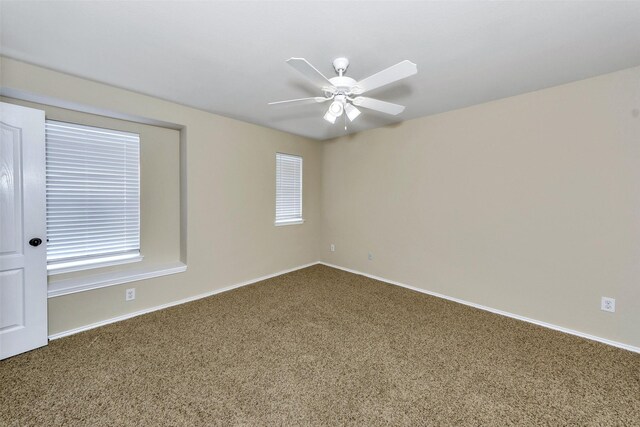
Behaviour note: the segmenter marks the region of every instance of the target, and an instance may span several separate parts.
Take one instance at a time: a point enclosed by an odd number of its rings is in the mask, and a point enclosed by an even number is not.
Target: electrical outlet
[[[330,250],[331,252],[335,252],[335,244],[330,244]]]
[[[368,260],[371,261],[374,259],[373,255],[370,251],[368,254]]]
[[[126,302],[127,301],[135,300],[136,297],[135,292],[135,288],[128,288],[130,289],[126,289],[125,298]]]
[[[615,300],[614,298],[606,297],[602,297],[601,302],[601,310],[611,312],[615,312]]]

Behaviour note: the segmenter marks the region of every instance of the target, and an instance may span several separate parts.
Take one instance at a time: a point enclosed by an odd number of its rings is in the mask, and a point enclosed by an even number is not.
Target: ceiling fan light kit
[[[351,104],[347,103],[344,108],[347,116],[351,122],[352,121],[356,119],[361,113],[358,109]]]
[[[320,103],[328,101],[332,101],[323,118],[329,123],[334,124],[338,118],[345,114],[349,121],[355,120],[361,113],[357,106],[392,115],[398,115],[404,110],[404,106],[366,97],[360,95],[366,92],[389,84],[413,75],[417,73],[417,65],[407,60],[399,63],[362,80],[358,81],[344,75],[349,65],[348,59],[344,57],[336,58],[333,62],[333,67],[338,76],[328,79],[324,75],[305,59],[293,57],[285,61],[318,87],[324,96],[318,97],[303,98],[272,102],[268,105],[296,102],[315,102]]]
[[[336,100],[332,102],[324,117],[325,120],[331,123],[335,123],[336,119],[342,115],[344,108],[343,100]]]

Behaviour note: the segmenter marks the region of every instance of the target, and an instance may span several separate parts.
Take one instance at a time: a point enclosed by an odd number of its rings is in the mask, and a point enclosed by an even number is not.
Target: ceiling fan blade
[[[352,101],[354,105],[382,112],[388,114],[393,115],[397,115],[404,111],[405,106],[378,100],[376,99],[365,97],[360,96],[353,99]]]
[[[308,79],[317,86],[321,88],[327,87],[328,88],[332,88],[333,86],[329,80],[318,70],[305,59],[292,57],[286,61],[288,64],[294,68]]]
[[[273,105],[286,103],[297,102],[314,102],[321,103],[331,99],[333,98],[315,97],[309,97],[307,98],[303,98],[286,100],[273,102],[268,103],[268,105]]]
[[[360,94],[383,86],[405,78],[417,73],[417,65],[407,60],[405,60],[399,63],[377,73],[358,82],[352,90],[353,93]]]

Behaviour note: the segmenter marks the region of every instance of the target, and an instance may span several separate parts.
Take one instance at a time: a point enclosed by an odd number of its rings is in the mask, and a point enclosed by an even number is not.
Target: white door
[[[45,167],[45,135],[44,130],[45,116],[43,111],[0,102],[0,298],[0,360],[47,344],[47,297]]]

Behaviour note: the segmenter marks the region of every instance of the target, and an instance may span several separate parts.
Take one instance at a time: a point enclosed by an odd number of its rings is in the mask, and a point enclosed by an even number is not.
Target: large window
[[[280,225],[299,224],[303,222],[302,211],[302,157],[298,156],[280,153],[276,153],[276,213],[275,224]]]
[[[46,124],[46,139],[47,263],[50,274],[140,260],[140,189],[139,166],[140,138],[137,134],[48,120]]]

